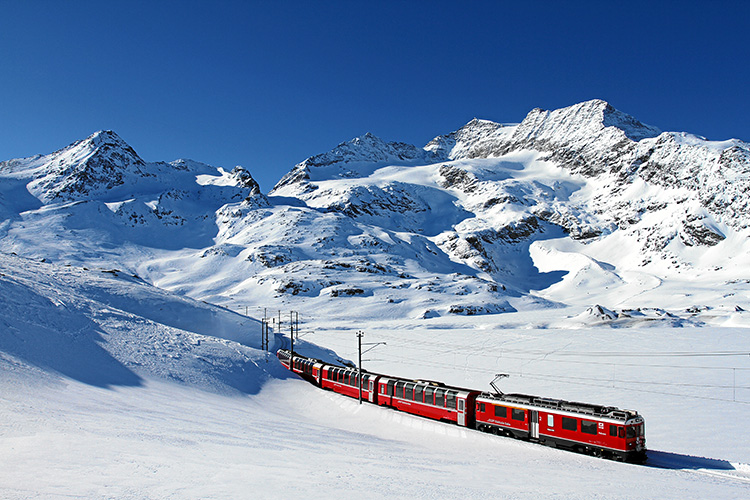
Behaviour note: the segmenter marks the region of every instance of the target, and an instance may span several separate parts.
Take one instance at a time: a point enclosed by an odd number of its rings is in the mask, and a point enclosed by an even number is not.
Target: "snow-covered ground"
[[[318,389],[286,372],[272,355],[259,351],[259,324],[236,313],[171,295],[125,274],[36,262],[14,256],[1,256],[0,279],[3,295],[0,377],[0,493],[7,498],[281,498],[317,494],[334,498],[627,498],[745,498],[750,490],[750,446],[744,436],[750,397],[750,357],[729,355],[747,348],[747,328],[534,328],[533,323],[551,323],[551,311],[424,320],[330,322],[303,314],[297,350],[316,357],[356,359],[356,330],[365,330],[365,342],[386,342],[364,356],[367,369],[485,389],[496,372],[512,374],[502,383],[505,390],[615,405],[639,410],[645,416],[651,467],[623,464],[488,435],[379,408]]]

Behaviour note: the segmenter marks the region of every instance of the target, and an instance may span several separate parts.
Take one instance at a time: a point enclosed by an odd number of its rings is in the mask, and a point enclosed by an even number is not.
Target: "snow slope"
[[[137,277],[115,269],[90,269],[36,262],[13,255],[0,255],[0,287],[3,299],[0,303],[0,326],[4,334],[0,337],[0,362],[5,373],[19,370],[22,375],[30,370],[54,373],[95,387],[141,386],[145,377],[158,377],[187,382],[195,386],[222,391],[238,390],[244,393],[259,392],[266,370],[258,368],[260,337],[257,321],[220,308],[175,295],[156,288]]]

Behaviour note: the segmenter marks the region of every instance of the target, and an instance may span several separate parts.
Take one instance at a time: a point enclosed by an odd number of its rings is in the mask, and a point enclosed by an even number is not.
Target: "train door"
[[[460,398],[457,401],[457,424],[460,426],[466,426],[465,411],[465,400]]]
[[[375,394],[375,379],[371,378],[368,383],[369,394],[368,397],[369,402],[374,402]]]
[[[529,437],[532,439],[539,439],[539,418],[538,411],[534,410],[529,410],[528,415],[529,413]]]

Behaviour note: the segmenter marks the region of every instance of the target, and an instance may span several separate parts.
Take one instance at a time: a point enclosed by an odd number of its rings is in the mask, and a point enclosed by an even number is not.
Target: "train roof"
[[[490,399],[500,402],[511,403],[575,413],[588,415],[596,417],[604,417],[619,420],[628,420],[639,416],[638,412],[631,410],[623,410],[616,407],[546,398],[531,395],[519,394],[504,394],[482,393],[481,398]]]

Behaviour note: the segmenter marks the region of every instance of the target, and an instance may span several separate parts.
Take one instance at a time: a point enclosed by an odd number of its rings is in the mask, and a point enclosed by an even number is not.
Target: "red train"
[[[362,399],[381,406],[385,406],[417,415],[495,434],[508,436],[597,456],[642,464],[646,459],[644,420],[637,412],[610,407],[552,399],[520,394],[495,394],[449,386],[434,381],[410,380],[362,371]],[[355,398],[360,397],[358,369],[334,365],[295,353],[293,359],[289,350],[278,350],[277,356],[284,366],[319,387]]]

